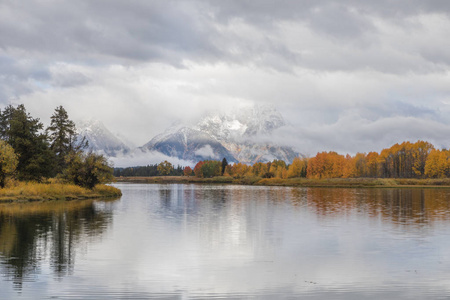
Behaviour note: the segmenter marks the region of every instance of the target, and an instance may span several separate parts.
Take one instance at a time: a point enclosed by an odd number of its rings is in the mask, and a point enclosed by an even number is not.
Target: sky
[[[346,0],[248,1],[244,0],[212,1],[200,0],[128,1],[0,0],[0,108],[23,103],[31,114],[47,124],[56,106],[63,105],[73,120],[99,119],[113,132],[125,137],[137,146],[141,146],[177,120],[194,120],[209,110],[226,110],[239,105],[274,105],[288,124],[273,139],[278,142],[291,145],[303,154],[314,155],[318,151],[336,151],[343,153],[377,151],[403,141],[427,140],[437,147],[450,147],[450,2],[446,0],[394,0],[364,1]]]

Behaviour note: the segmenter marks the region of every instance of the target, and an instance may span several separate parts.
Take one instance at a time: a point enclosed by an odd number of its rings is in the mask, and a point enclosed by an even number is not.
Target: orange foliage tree
[[[315,157],[307,159],[298,157],[294,159],[291,165],[287,166],[283,160],[277,160],[267,163],[258,162],[251,166],[241,163],[226,166],[225,174],[238,178],[246,176],[256,176],[266,178],[293,178],[297,177],[320,178],[351,178],[358,177],[407,178],[421,178],[425,177],[438,178],[450,176],[450,152],[446,150],[435,150],[433,144],[420,140],[414,143],[408,142],[393,145],[389,148],[384,149],[380,152],[358,153],[354,156],[348,155],[341,155],[334,151],[317,153]],[[202,167],[205,162],[199,162],[194,168],[194,172],[197,177],[204,177]],[[215,166],[216,162],[211,160],[210,164]],[[216,172],[212,172],[210,176],[216,176]],[[186,166],[185,173],[189,170]]]
[[[303,158],[297,157],[293,160],[292,164],[288,167],[287,176],[289,178],[306,177],[307,167],[307,160]]]
[[[450,151],[446,150],[439,150],[433,149],[429,154],[426,161],[425,168],[425,175],[430,178],[442,178],[450,176]]]
[[[186,166],[183,171],[184,176],[188,176],[192,175],[193,170],[188,166]]]
[[[200,161],[195,165],[194,169],[194,173],[196,177],[200,177],[201,178],[203,177],[202,166],[204,163],[203,161]]]

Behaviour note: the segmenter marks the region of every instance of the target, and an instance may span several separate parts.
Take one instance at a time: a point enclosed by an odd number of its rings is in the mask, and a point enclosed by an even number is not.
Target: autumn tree
[[[205,163],[202,161],[200,161],[195,165],[194,169],[194,173],[196,177],[203,178],[202,165]]]
[[[203,162],[205,163],[201,166],[201,170],[204,178],[209,178],[222,175],[221,174],[222,164],[220,161],[208,160],[206,161]]]
[[[236,178],[240,178],[245,176],[250,170],[251,172],[251,167],[243,163],[239,162],[232,165],[230,169],[230,175]]]
[[[6,178],[13,175],[14,174],[18,164],[18,160],[17,156],[14,152],[14,150],[9,144],[2,140],[0,140],[0,186],[2,189],[5,185]]]
[[[281,178],[287,178],[287,167],[286,163],[282,160],[273,160],[270,164],[269,169],[269,173],[273,174],[274,176],[272,177]]]
[[[163,176],[165,176],[170,175],[173,170],[173,165],[169,162],[166,159],[165,161],[160,163],[157,168],[159,174]]]
[[[189,166],[186,166],[183,171],[184,176],[191,176],[193,171]]]
[[[414,150],[413,155],[414,159],[413,168],[414,173],[417,177],[421,177],[425,175],[425,170],[426,162],[428,158],[428,155],[434,150],[434,146],[430,143],[423,141],[419,141],[414,144]]]
[[[355,157],[351,157],[348,153],[345,158],[342,175],[343,178],[352,178],[357,177],[356,159]]]
[[[268,168],[267,163],[258,162],[254,163],[252,167],[251,166],[252,172],[255,176],[262,177],[268,172]]]
[[[378,177],[378,173],[379,167],[378,160],[379,154],[376,152],[369,152],[366,157],[367,173],[366,177],[374,177],[372,178]]]
[[[430,143],[422,141],[417,141],[416,143],[404,142],[400,144],[396,144],[387,149],[383,149],[378,157],[378,161],[381,177],[396,178],[407,178],[422,177],[425,173],[425,166],[428,155],[434,147]]]
[[[296,157],[288,168],[287,177],[290,178],[302,177],[306,177],[307,162],[306,159],[300,158],[301,157]]]
[[[427,177],[432,178],[442,178],[450,176],[450,151],[446,150],[439,150],[433,149],[428,155],[427,160],[425,165],[425,169],[424,173]]]
[[[307,178],[339,178],[343,176],[343,170],[345,163],[345,158],[344,156],[332,151],[328,152],[323,152],[319,153],[308,161],[307,172]]]

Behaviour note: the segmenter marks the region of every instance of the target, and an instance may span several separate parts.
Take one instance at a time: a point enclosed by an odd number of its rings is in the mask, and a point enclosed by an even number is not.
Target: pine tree
[[[15,109],[10,105],[5,108],[3,112],[0,111],[0,139],[1,139],[8,142],[9,140],[10,120],[11,120],[12,112]]]
[[[223,177],[226,168],[228,165],[227,159],[225,158],[223,158],[221,168],[221,174]]]
[[[30,114],[26,112],[24,105],[20,105],[16,108],[10,106],[1,114],[2,128],[1,132],[2,136],[13,148],[18,157],[18,164],[17,168],[18,174],[18,178],[24,180],[35,180],[40,181],[42,177],[49,177],[53,169],[53,156],[47,141],[47,135],[41,132],[44,125],[38,119],[32,118]]]
[[[49,136],[50,142],[50,148],[56,156],[56,173],[61,173],[67,165],[65,157],[74,150],[76,139],[76,130],[74,122],[69,119],[67,112],[61,105],[55,109],[54,113],[51,117],[51,125],[46,129]]]

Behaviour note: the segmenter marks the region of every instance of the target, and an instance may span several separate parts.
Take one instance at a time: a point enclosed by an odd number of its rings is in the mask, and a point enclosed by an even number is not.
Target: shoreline
[[[71,184],[55,183],[43,183],[21,182],[11,187],[0,189],[0,203],[10,203],[46,201],[60,200],[64,201],[75,200],[119,198],[122,194],[120,189],[108,185],[100,184],[94,187],[92,190]]]
[[[234,178],[225,176],[209,178],[199,178],[192,176],[158,176],[154,177],[116,177],[116,182],[141,183],[168,184],[226,184],[243,185],[266,186],[306,187],[335,188],[450,188],[450,178],[436,179],[411,179],[399,178],[395,179],[379,178],[341,178],[319,179],[295,178],[284,179],[276,178],[266,178],[254,177]]]

